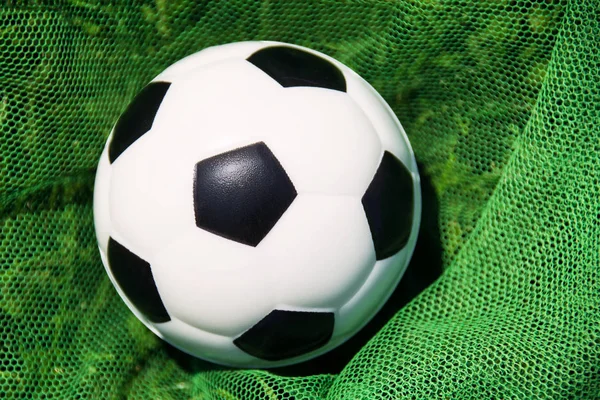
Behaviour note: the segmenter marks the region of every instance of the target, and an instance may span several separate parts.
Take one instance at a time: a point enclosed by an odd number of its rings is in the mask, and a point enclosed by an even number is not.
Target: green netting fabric
[[[62,0],[50,6],[9,1],[0,8],[0,392],[3,398],[132,399],[231,399],[550,398],[600,398],[600,5],[594,0],[551,1],[533,0],[436,0],[284,2],[161,0],[132,3],[84,0]],[[351,351],[343,365],[327,371],[307,368],[290,372],[229,370],[196,361],[170,349],[140,324],[121,301],[104,272],[95,243],[92,215],[92,195],[95,164],[112,124],[134,94],[158,72],[181,57],[211,45],[249,39],[271,39],[309,46],[340,59],[367,79],[392,106],[407,131],[437,207],[424,207],[425,229],[439,230],[441,276],[408,304],[390,314],[386,324],[365,344]],[[415,257],[410,269],[427,269],[430,258]]]

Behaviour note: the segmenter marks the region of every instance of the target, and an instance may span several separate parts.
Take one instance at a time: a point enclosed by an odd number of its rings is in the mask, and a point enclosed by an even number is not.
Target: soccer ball
[[[407,136],[389,106],[367,82],[339,61],[305,47],[276,42],[254,41],[215,46],[191,55],[168,67],[139,92],[117,121],[108,138],[97,169],[94,199],[95,227],[102,261],[116,290],[133,313],[155,334],[183,351],[203,359],[228,366],[262,368],[287,365],[313,358],[340,345],[363,327],[392,294],[412,255],[420,222],[421,198],[418,170]]]

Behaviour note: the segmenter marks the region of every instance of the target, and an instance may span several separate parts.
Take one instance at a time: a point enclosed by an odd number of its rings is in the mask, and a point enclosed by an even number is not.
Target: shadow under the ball
[[[305,362],[290,366],[270,369],[272,373],[284,376],[305,376],[319,374],[338,374],[352,358],[397,312],[438,278],[442,272],[442,251],[438,221],[439,213],[439,206],[437,196],[429,178],[425,173],[422,165],[418,164],[421,181],[422,201],[422,216],[418,239],[413,256],[401,280],[391,296],[382,308],[364,328],[346,342],[328,353]]]
[[[319,357],[291,366],[268,369],[272,373],[283,376],[304,376],[320,374],[338,374],[358,351],[404,306],[438,278],[442,272],[442,252],[438,222],[439,210],[438,200],[430,179],[424,172],[423,166],[418,164],[421,180],[422,202],[422,214],[418,240],[410,263],[399,284],[384,306],[364,328],[346,342],[335,349]],[[183,369],[189,372],[200,372],[233,369],[201,360],[189,355],[164,342],[162,343],[171,358]]]

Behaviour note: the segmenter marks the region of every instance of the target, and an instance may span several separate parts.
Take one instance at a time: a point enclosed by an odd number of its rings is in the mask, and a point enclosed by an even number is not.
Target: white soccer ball
[[[115,124],[100,159],[95,183],[94,206],[95,227],[102,261],[115,288],[132,312],[154,333],[177,348],[203,359],[228,366],[262,368],[287,365],[307,360],[331,350],[358,332],[379,310],[396,287],[413,253],[420,221],[421,197],[417,166],[407,137],[391,108],[368,83],[343,64],[323,54],[303,47],[277,42],[253,41],[212,47],[186,57],[167,68],[140,91]]]

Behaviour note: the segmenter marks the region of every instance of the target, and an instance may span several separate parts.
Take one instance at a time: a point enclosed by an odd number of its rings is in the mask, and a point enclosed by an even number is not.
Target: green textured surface
[[[548,1],[489,0],[480,2],[443,0],[282,2],[161,0],[126,5],[107,1],[63,0],[48,8],[17,1],[4,2],[0,14],[0,392],[5,398],[132,399],[281,399],[496,398],[598,399],[600,395],[600,7],[596,0]],[[388,101],[404,125],[431,189],[424,212],[423,236],[436,239],[440,255],[416,256],[409,270],[426,272],[436,261],[444,270],[439,278],[404,307],[388,307],[387,322],[369,342],[345,348],[319,362],[284,371],[227,370],[192,359],[166,346],[133,317],[113,289],[100,262],[93,231],[92,196],[95,165],[112,124],[138,89],[168,65],[186,55],[211,45],[250,39],[280,40],[314,48],[341,60],[367,79]],[[405,281],[401,289],[409,291],[411,281]]]

